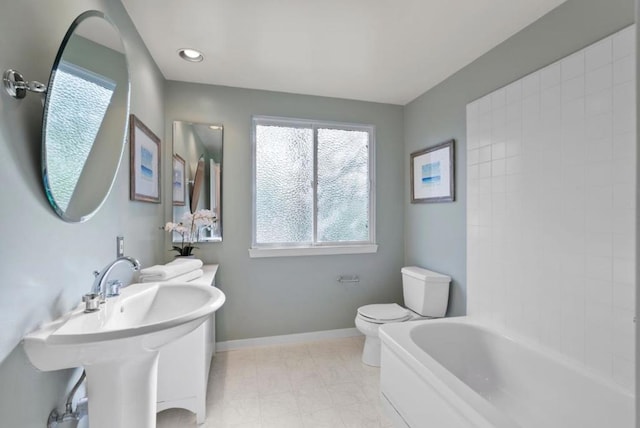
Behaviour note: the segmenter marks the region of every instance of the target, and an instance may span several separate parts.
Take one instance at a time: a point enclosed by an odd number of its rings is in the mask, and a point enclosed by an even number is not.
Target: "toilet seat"
[[[381,324],[395,322],[402,322],[411,318],[411,311],[394,303],[392,304],[376,304],[361,306],[357,311],[359,317],[366,321],[377,324]]]

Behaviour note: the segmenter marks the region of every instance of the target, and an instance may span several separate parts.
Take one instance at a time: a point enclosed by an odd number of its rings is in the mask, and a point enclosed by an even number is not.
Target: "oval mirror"
[[[123,44],[117,29],[102,12],[89,11],[80,15],[72,24],[66,34],[56,57],[48,84],[43,117],[43,132],[42,165],[45,190],[50,203],[60,217],[69,222],[82,222],[87,220],[101,207],[113,184],[123,152],[127,130],[129,110],[129,73]]]

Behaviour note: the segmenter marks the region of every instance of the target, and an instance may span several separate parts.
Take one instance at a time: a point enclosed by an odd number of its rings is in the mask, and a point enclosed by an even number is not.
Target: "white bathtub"
[[[489,427],[508,428],[632,428],[634,424],[634,394],[591,372],[583,366],[549,350],[512,339],[498,332],[477,324],[467,317],[388,324],[381,327],[380,336],[382,342],[381,393],[383,402],[396,427],[425,428]]]

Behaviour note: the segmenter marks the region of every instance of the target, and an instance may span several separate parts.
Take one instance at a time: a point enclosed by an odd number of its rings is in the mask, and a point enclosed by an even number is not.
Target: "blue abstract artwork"
[[[435,162],[429,163],[424,164],[421,168],[422,173],[421,176],[421,180],[423,185],[439,185],[442,179],[441,172],[441,164],[440,160]]]
[[[144,147],[141,147],[141,157],[140,172],[143,178],[147,178],[149,179],[153,178],[154,173],[153,172],[153,153],[149,150]]]

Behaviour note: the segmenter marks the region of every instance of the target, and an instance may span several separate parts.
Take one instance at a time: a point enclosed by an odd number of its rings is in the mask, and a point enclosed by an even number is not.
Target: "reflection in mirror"
[[[91,11],[82,14],[75,20],[66,34],[54,63],[48,86],[43,119],[43,179],[48,199],[58,215],[68,222],[82,222],[91,217],[100,207],[106,198],[113,184],[122,155],[127,128],[129,109],[129,76],[124,48],[117,29],[101,12]]]
[[[221,204],[223,145],[223,126],[215,124],[205,124],[180,121],[174,121],[173,132],[173,222],[179,222],[185,212],[194,212],[200,209],[209,209],[215,214],[217,221],[211,226],[202,231],[200,238],[200,242],[217,242],[222,241],[222,209]],[[173,242],[179,242],[181,238],[180,234],[174,233]]]
[[[192,198],[191,196],[190,207],[191,213],[195,213],[198,209],[198,205],[200,200],[204,178],[205,162],[205,158],[204,154],[200,156],[197,164],[196,171],[193,182],[193,186],[191,192]]]

